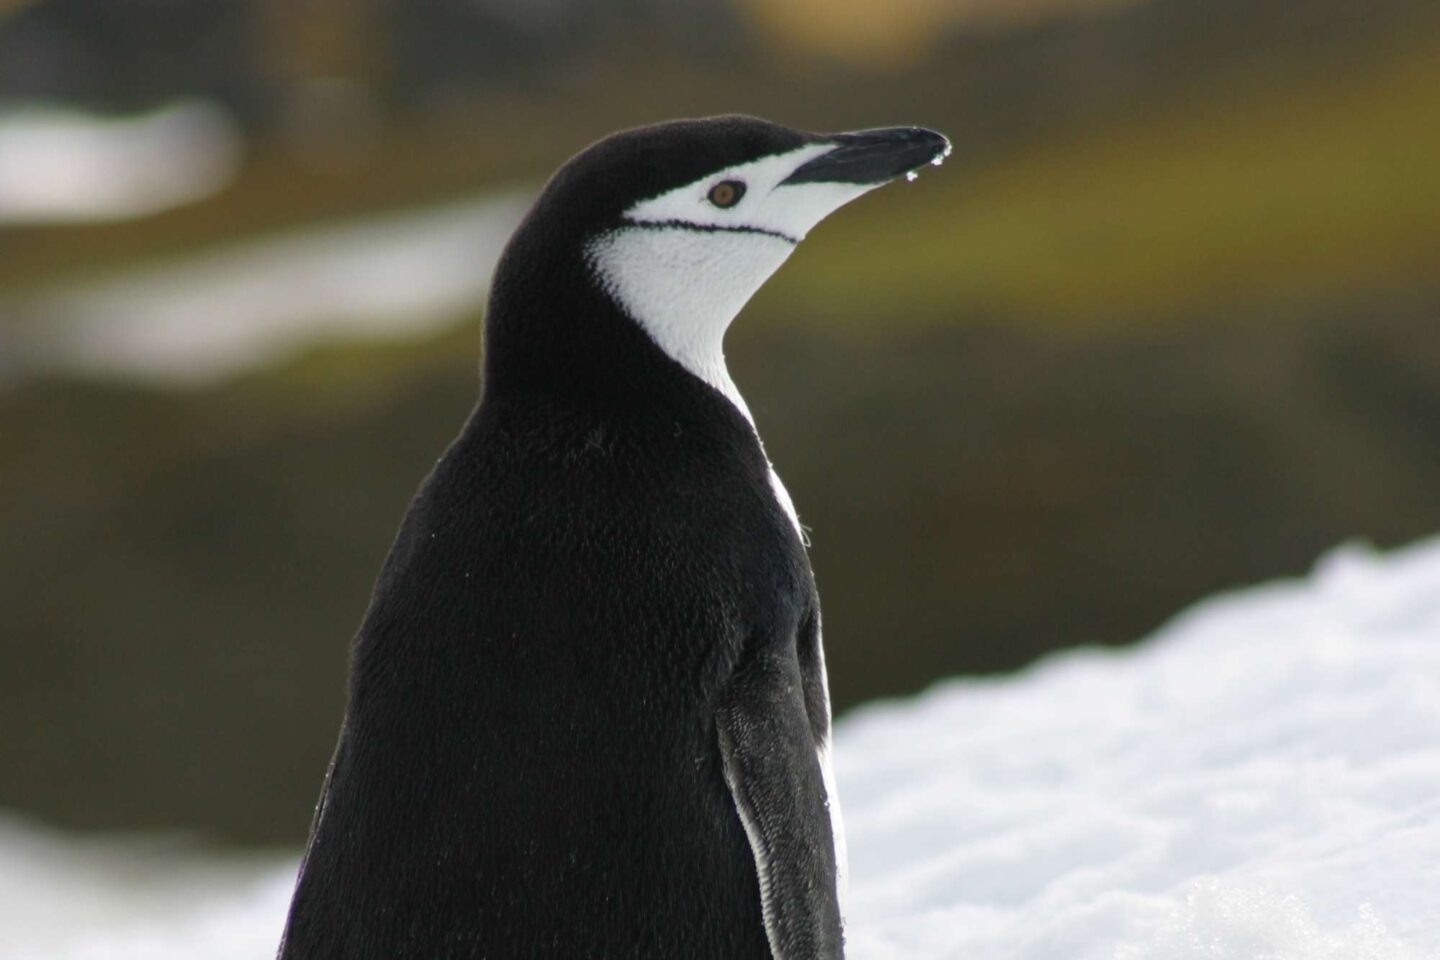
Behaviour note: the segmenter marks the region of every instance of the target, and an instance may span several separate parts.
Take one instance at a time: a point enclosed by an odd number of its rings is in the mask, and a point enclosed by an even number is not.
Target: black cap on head
[[[737,114],[698,119],[677,120],[620,131],[597,142],[575,155],[554,175],[536,204],[537,213],[544,206],[546,215],[556,214],[561,203],[575,219],[603,222],[618,219],[622,211],[637,202],[694,181],[715,171],[825,141],[825,137],[788,128],[759,118]]]
[[[950,146],[942,135],[915,126],[830,135],[808,133],[749,116],[729,115],[659,124],[615,133],[578,153],[553,176],[512,239],[496,271],[486,336],[489,376],[540,381],[608,380],[655,346],[686,370],[729,390],[719,343],[730,321],[814,225],[837,208],[889,180],[944,157]]]

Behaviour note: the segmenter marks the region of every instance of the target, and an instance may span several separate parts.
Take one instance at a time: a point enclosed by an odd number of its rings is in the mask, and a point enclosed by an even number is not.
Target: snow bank
[[[0,959],[15,960],[270,960],[281,932],[296,867],[293,857],[273,854],[219,855],[199,850],[177,838],[76,839],[14,819],[0,819]]]
[[[1404,960],[1440,957],[1440,546],[1440,540],[1383,558],[1352,547],[1327,556],[1308,582],[1272,585],[1202,603],[1135,651],[1063,653],[1008,681],[951,681],[912,703],[874,706],[848,718],[838,736],[837,765],[852,851],[850,924],[855,957],[1167,960]]]
[[[23,318],[15,328],[23,363],[30,367],[183,386],[208,384],[336,340],[415,336],[478,312],[486,297],[496,261],[529,204],[529,194],[514,193],[289,232],[130,271],[111,278],[42,291],[0,308]]]
[[[101,117],[76,109],[33,104],[0,111],[0,224],[119,220],[145,215],[206,197],[222,188],[237,172],[242,150],[240,133],[231,119],[220,107],[204,102],[186,102],[141,115],[116,118]]]
[[[1439,540],[1383,557],[1352,547],[1330,554],[1307,581],[1267,586],[1201,603],[1136,650],[1063,653],[1012,679],[952,681],[913,701],[868,707],[838,725],[836,755],[851,850],[850,940],[852,960],[1099,960],[1433,960],[1440,957],[1440,551]],[[215,859],[159,848],[73,840],[16,826],[0,827],[0,957],[28,960],[83,958],[265,958],[277,938],[295,863]]]

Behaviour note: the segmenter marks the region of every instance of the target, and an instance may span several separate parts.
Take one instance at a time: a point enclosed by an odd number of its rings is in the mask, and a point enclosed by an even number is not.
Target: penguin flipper
[[[843,938],[837,891],[835,851],[824,780],[814,744],[800,667],[793,649],[764,643],[753,646],[721,694],[717,722],[724,776],[738,810],[756,862],[766,934],[775,960],[842,960]]]

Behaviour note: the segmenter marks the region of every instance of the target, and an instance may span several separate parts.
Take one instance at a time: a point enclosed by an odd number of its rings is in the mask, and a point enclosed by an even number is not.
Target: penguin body
[[[937,135],[911,130],[908,148],[890,142],[887,177],[871,180],[803,180],[828,155],[831,176],[847,162],[845,141],[800,133],[747,117],[675,123],[619,134],[582,153],[553,178],[501,258],[488,311],[482,401],[416,495],[382,570],[353,648],[349,701],[280,947],[281,960],[584,957],[802,960],[843,956],[840,835],[826,751],[830,725],[816,589],[798,524],[719,352],[725,325],[816,221],[840,203],[949,149]]]

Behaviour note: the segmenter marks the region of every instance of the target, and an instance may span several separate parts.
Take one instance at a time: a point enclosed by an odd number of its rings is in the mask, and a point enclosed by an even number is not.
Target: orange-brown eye
[[[708,198],[716,207],[727,208],[734,206],[744,195],[746,187],[743,182],[735,180],[727,180],[719,183],[712,187],[708,194]]]

